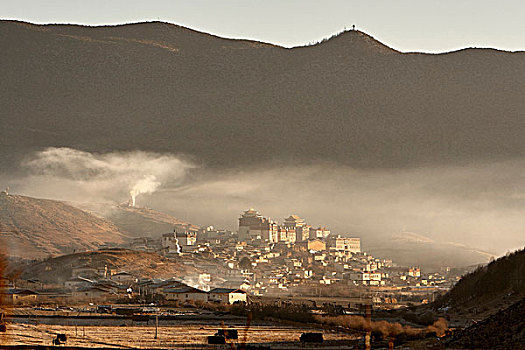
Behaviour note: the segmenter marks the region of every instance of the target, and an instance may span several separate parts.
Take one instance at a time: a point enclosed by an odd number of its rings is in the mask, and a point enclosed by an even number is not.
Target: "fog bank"
[[[272,166],[224,171],[198,168],[172,155],[138,152],[95,154],[68,149],[53,148],[32,155],[21,165],[26,172],[26,177],[13,178],[4,172],[3,182],[10,185],[13,192],[30,196],[81,202],[99,202],[118,203],[127,202],[137,185],[143,189],[136,199],[137,205],[152,207],[198,225],[208,225],[236,229],[238,215],[245,209],[253,207],[263,214],[281,222],[290,214],[296,214],[304,218],[313,226],[325,225],[336,233],[346,233],[362,237],[364,245],[402,231],[416,232],[438,241],[451,241],[465,244],[499,254],[525,245],[525,195],[525,162],[520,160],[451,167],[433,167],[385,170],[361,170],[334,164],[323,164],[304,166]]]

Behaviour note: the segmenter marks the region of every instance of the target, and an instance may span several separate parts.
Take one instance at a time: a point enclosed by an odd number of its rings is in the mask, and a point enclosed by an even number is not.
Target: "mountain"
[[[108,221],[61,202],[52,200],[34,198],[17,195],[8,195],[4,192],[0,192],[0,237],[2,251],[10,256],[16,256],[31,259],[42,258],[50,255],[70,253],[76,250],[80,251],[94,249],[105,244],[116,244],[123,243],[126,237],[116,226]]]
[[[445,242],[437,241],[423,235],[410,232],[400,232],[384,239],[377,239],[367,243],[366,250],[375,256],[391,259],[399,265],[410,266],[417,262],[424,271],[439,271],[441,267],[464,267],[487,263],[494,255],[484,251],[453,242]]]
[[[103,217],[114,224],[122,232],[130,237],[148,237],[159,238],[163,233],[172,232],[175,228],[199,230],[199,227],[185,221],[176,218],[167,214],[150,208],[138,207],[133,207],[126,205],[117,205],[119,206],[88,203],[73,204],[84,210],[92,212]]]
[[[447,345],[453,348],[486,349],[525,349],[525,248],[504,256],[466,275],[448,292],[429,305],[439,312],[446,312],[445,316],[450,319],[460,319],[469,320],[470,326],[456,333]]]
[[[431,164],[456,164],[479,160],[499,160],[525,156],[525,125],[522,121],[524,106],[522,83],[525,79],[525,54],[485,49],[467,49],[444,54],[401,53],[389,48],[362,32],[348,31],[315,45],[289,49],[253,41],[225,39],[174,25],[157,22],[101,27],[86,27],[74,25],[37,25],[13,21],[0,21],[0,105],[0,165],[13,169],[27,153],[51,146],[63,146],[94,152],[113,150],[138,150],[176,153],[209,166],[225,168],[274,162],[282,164],[329,161],[360,167],[395,168]]]

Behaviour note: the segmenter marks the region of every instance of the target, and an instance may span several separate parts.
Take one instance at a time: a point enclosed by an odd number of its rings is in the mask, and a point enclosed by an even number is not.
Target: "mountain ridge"
[[[435,52],[413,51],[400,51],[384,43],[370,34],[358,29],[345,29],[317,41],[302,45],[290,46],[290,47],[277,44],[253,38],[241,38],[223,36],[185,26],[180,24],[156,20],[124,23],[96,25],[71,23],[36,23],[28,21],[9,19],[0,19],[0,23],[5,22],[31,27],[38,27],[43,30],[54,27],[101,28],[116,28],[132,26],[151,25],[156,25],[174,27],[181,30],[196,34],[200,34],[211,37],[223,40],[242,42],[267,45],[271,47],[280,48],[288,50],[312,47],[320,45],[348,34],[356,33],[367,40],[384,47],[394,52],[401,54],[443,55],[457,53],[472,50],[492,51],[504,53],[525,53],[525,50],[508,50],[490,47],[476,47],[470,46],[447,51]]]
[[[520,111],[525,108],[521,95],[521,82],[525,77],[525,64],[520,53],[476,49],[441,55],[402,53],[385,54],[366,41],[364,35],[347,32],[317,45],[289,49],[247,40],[225,39],[168,24],[150,23],[104,27],[18,25],[3,20],[0,58],[5,64],[0,69],[0,101],[5,108],[0,116],[0,130],[5,137],[1,140],[0,163],[16,168],[24,156],[51,146],[63,146],[94,152],[113,150],[138,150],[183,154],[206,166],[225,168],[277,162],[293,164],[326,160],[359,168],[401,168],[440,164],[463,164],[475,161],[502,160],[525,156],[524,131]],[[361,36],[364,50],[353,50],[346,42]]]

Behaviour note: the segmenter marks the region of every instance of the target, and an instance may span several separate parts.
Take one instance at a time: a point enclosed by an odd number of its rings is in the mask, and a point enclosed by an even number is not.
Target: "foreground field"
[[[67,345],[82,347],[147,348],[199,348],[218,347],[207,345],[207,336],[212,335],[220,328],[221,324],[187,324],[159,325],[157,332],[157,339],[155,339],[155,325],[148,325],[97,326],[97,325],[82,326],[51,324],[19,323],[9,323],[6,333],[0,335],[1,343],[5,345],[43,345],[48,346],[52,344],[52,339],[59,333],[66,333],[68,338]],[[273,348],[281,348],[300,347],[299,338],[302,332],[323,332],[326,347],[351,348],[356,339],[353,335],[345,333],[337,333],[309,328],[297,328],[272,324],[246,326],[239,324],[234,326],[228,325],[224,327],[233,327],[239,330],[239,340],[221,347],[234,348],[239,343],[267,345]]]

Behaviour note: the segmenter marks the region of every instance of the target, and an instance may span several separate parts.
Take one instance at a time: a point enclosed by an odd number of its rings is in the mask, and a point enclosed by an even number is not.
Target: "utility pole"
[[[154,339],[158,339],[158,314],[156,315],[155,324],[155,334]]]
[[[371,320],[372,308],[372,304],[367,304],[365,307],[365,316],[367,323],[367,328],[365,336],[365,348],[366,350],[370,350],[371,348]]]

